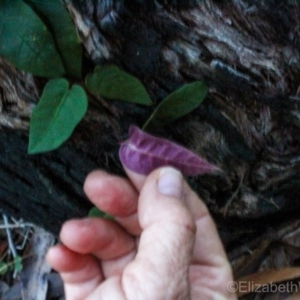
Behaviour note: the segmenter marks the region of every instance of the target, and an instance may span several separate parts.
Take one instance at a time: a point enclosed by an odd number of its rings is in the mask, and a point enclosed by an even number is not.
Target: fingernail
[[[161,194],[178,198],[182,198],[183,182],[183,178],[181,173],[175,169],[170,167],[166,167],[166,168],[161,169],[159,176],[158,183],[158,189]]]

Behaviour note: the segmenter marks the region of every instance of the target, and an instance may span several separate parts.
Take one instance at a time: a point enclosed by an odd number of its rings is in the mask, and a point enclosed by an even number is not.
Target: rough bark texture
[[[222,236],[236,270],[241,270],[243,249],[260,248],[263,240],[269,240],[266,252],[274,240],[299,246],[297,235],[298,227],[294,221],[299,213],[300,205],[298,198],[300,190],[300,93],[299,89],[300,69],[300,5],[299,1],[281,0],[183,1],[180,5],[175,1],[90,1],[75,1],[64,1],[81,36],[85,52],[85,73],[89,72],[99,63],[112,62],[139,78],[144,84],[155,102],[154,107],[148,108],[117,101],[108,101],[90,96],[90,105],[88,114],[67,143],[56,151],[41,155],[30,156],[26,154],[29,118],[44,82],[16,70],[1,58],[0,63],[0,99],[2,103],[0,141],[0,188],[1,208],[7,213],[20,216],[57,233],[63,221],[72,217],[85,215],[90,205],[83,196],[82,185],[86,174],[94,168],[102,168],[117,174],[124,174],[117,155],[118,142],[126,138],[128,128],[131,124],[142,125],[155,107],[164,97],[184,83],[204,79],[210,87],[208,98],[194,112],[169,126],[157,129],[153,133],[168,138],[184,145],[220,167],[223,172],[218,175],[208,175],[189,179],[190,183],[209,206],[217,221]],[[280,265],[294,264],[295,258],[291,258]],[[277,266],[275,260],[269,259],[268,267]],[[238,275],[248,274],[250,270],[246,269]]]

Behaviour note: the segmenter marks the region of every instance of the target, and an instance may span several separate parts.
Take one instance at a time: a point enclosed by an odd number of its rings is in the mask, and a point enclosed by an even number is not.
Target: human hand
[[[139,175],[127,170],[130,181],[101,171],[94,171],[87,177],[84,187],[86,195],[98,208],[116,217],[115,221],[97,218],[91,218],[69,221],[64,224],[60,234],[62,244],[51,248],[47,255],[47,260],[53,268],[59,272],[64,282],[66,299],[71,300],[98,300],[102,299],[123,300],[200,300],[215,300],[236,299],[235,295],[227,290],[227,285],[232,279],[232,272],[214,223],[205,205],[189,187],[179,172],[172,168],[164,167],[154,171],[147,177]]]

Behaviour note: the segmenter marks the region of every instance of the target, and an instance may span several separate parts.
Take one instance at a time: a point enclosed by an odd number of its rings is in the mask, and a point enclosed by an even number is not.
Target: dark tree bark
[[[155,129],[153,133],[180,143],[218,165],[223,171],[217,175],[208,175],[188,179],[191,185],[208,205],[217,221],[222,237],[236,270],[241,268],[242,247],[259,248],[263,239],[285,241],[298,230],[294,222],[298,217],[300,206],[298,199],[300,188],[300,119],[299,103],[300,53],[300,5],[299,1],[283,0],[181,1],[147,1],[131,0],[115,1],[65,1],[83,42],[85,53],[84,64],[85,74],[94,69],[95,64],[113,62],[142,81],[155,102],[154,107],[148,108],[117,101],[108,101],[90,96],[90,104],[88,114],[67,143],[59,149],[46,154],[30,156],[26,154],[28,134],[28,121],[44,82],[16,70],[1,58],[0,63],[0,94],[2,103],[0,141],[0,187],[1,209],[10,214],[23,217],[57,234],[63,221],[72,217],[86,215],[90,205],[83,194],[82,187],[86,174],[97,167],[120,175],[124,174],[118,158],[118,142],[126,138],[130,124],[142,125],[156,105],[167,95],[184,83],[203,79],[209,84],[209,94],[205,101],[192,113],[169,126]],[[300,246],[296,240],[291,243],[296,247]],[[246,269],[239,276],[250,272]],[[287,264],[294,264],[291,258]]]

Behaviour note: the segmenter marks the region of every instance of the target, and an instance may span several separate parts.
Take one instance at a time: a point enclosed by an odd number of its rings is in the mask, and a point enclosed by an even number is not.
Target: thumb
[[[129,299],[189,299],[188,278],[188,274],[189,266],[192,254],[195,236],[195,223],[193,218],[186,206],[183,200],[183,178],[180,172],[170,167],[166,167],[155,170],[147,177],[140,193],[138,215],[140,224],[143,230],[141,236],[137,254],[135,260],[126,267],[123,278],[123,284],[126,294]],[[132,286],[134,281],[134,289]]]

